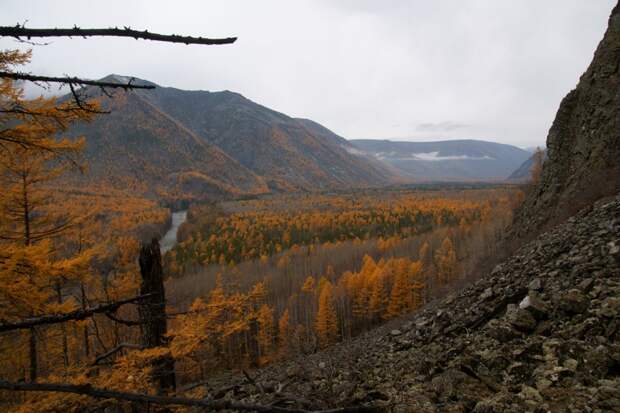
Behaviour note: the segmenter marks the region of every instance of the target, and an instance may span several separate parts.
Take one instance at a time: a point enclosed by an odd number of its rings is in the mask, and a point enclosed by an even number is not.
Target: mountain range
[[[141,90],[115,93],[112,97],[101,95],[96,89],[88,90],[89,95],[99,98],[103,108],[109,110],[110,114],[99,116],[92,122],[79,124],[71,130],[71,134],[88,136],[85,154],[91,178],[141,182],[152,188],[167,192],[191,193],[196,196],[209,198],[295,190],[308,191],[388,185],[397,181],[396,174],[386,165],[371,158],[354,153],[349,142],[311,120],[293,118],[255,103],[239,94],[228,91],[217,92],[189,91],[157,86],[155,90]],[[129,78],[111,74],[102,80],[124,82]],[[137,80],[136,84],[153,84],[147,81]]]
[[[359,150],[359,154],[373,157],[390,165],[405,177],[417,181],[500,181],[505,179],[532,155],[529,151],[510,145],[471,139],[430,142],[408,142],[366,139],[349,141]]]
[[[514,146],[478,140],[459,140],[435,142],[396,142],[384,140],[347,140],[314,121],[291,117],[258,104],[234,92],[191,91],[159,86],[149,81],[134,79],[135,84],[157,86],[152,90],[139,90],[115,93],[109,96],[94,88],[86,91],[89,96],[99,99],[103,108],[111,112],[88,123],[80,123],[71,129],[70,135],[88,137],[84,154],[89,168],[89,180],[104,181],[143,192],[173,197],[210,199],[288,191],[311,191],[374,187],[410,182],[456,181],[499,181],[505,179],[530,157],[530,153]],[[110,75],[101,80],[125,83],[129,77]]]

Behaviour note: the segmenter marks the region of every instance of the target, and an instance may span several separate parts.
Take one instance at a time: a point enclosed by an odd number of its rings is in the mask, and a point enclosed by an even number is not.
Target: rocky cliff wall
[[[517,217],[513,232],[519,237],[526,237],[554,225],[600,198],[620,192],[620,1],[610,15],[608,28],[594,55],[593,61],[581,78],[576,88],[563,99],[547,138],[548,155],[539,184],[527,197]]]

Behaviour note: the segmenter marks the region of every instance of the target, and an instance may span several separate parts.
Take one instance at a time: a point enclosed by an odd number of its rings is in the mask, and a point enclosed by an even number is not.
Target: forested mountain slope
[[[339,189],[378,186],[396,182],[396,176],[388,166],[369,158],[352,153],[346,140],[312,121],[292,118],[257,104],[234,92],[187,91],[159,86],[153,90],[116,93],[113,97],[103,96],[94,88],[90,94],[101,99],[105,108],[111,110],[110,114],[97,117],[94,122],[73,128],[72,134],[87,136],[86,156],[94,179],[130,180],[165,192],[188,193],[200,198],[207,198],[257,194],[272,191]],[[124,76],[110,75],[103,79],[109,81],[127,81]],[[155,85],[148,81],[136,80],[136,83]]]
[[[382,185],[391,182],[392,174],[382,165],[370,163],[364,158],[347,152],[343,146],[347,142],[325,128],[313,122],[293,118],[255,103],[236,93],[228,91],[217,92],[197,91],[188,91],[158,86],[155,90],[138,92],[139,96],[186,127],[203,140],[219,148],[246,168],[265,179],[272,189],[281,190],[297,189],[310,190]]]
[[[86,137],[84,156],[88,166],[86,177],[89,181],[106,181],[122,187],[133,187],[141,193],[159,192],[207,198],[264,193],[268,191],[264,180],[213,145],[197,136],[180,122],[166,114],[134,92],[115,93],[113,98],[101,97],[103,107],[111,113],[97,117],[92,122],[79,124],[71,128],[70,133],[76,136],[82,135]]]

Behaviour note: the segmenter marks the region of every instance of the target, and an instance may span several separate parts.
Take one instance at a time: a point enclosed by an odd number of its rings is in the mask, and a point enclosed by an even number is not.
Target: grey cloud
[[[445,156],[439,155],[439,151],[435,151],[431,152],[411,153],[407,157],[395,152],[379,152],[374,155],[379,159],[384,160],[389,159],[401,161],[413,161],[434,162],[458,160],[493,160],[494,158],[485,155],[480,157],[465,155],[451,155]]]
[[[416,130],[420,132],[452,132],[456,130],[467,128],[469,127],[469,125],[461,123],[449,121],[444,121],[442,122],[433,123],[431,122],[425,123],[421,123],[417,125]]]

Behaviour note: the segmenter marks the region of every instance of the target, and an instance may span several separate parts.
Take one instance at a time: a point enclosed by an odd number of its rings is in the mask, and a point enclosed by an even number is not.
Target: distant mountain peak
[[[98,81],[126,84],[131,81],[132,84],[137,85],[145,85],[159,87],[156,83],[133,76],[124,75],[116,74],[110,74],[102,78]]]

